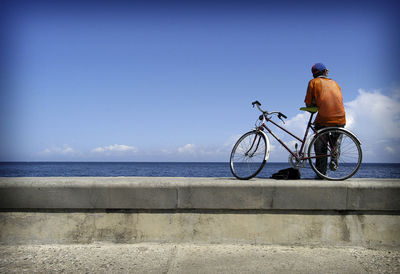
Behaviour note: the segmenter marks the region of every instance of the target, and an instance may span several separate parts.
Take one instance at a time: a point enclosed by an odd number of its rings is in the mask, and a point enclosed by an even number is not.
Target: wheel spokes
[[[254,176],[259,172],[263,165],[265,160],[266,149],[266,145],[265,138],[261,134],[254,131],[246,134],[240,138],[238,142],[236,143],[231,155],[231,169],[234,175],[239,178],[243,179],[250,178]]]
[[[352,176],[358,169],[361,163],[362,156],[360,147],[356,140],[347,132],[343,130],[328,130],[325,132],[319,133],[310,144],[309,151],[309,157],[313,157],[316,159],[310,159],[309,162],[311,166],[318,175],[328,179],[337,180],[345,179]],[[326,151],[324,150],[324,146],[326,146]]]

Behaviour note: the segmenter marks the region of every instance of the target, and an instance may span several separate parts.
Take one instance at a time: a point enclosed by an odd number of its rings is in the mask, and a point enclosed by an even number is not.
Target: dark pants
[[[341,134],[332,134],[329,136],[325,136],[329,138],[327,140],[323,140],[323,138],[318,138],[316,142],[314,144],[314,148],[316,155],[316,156],[321,155],[326,155],[328,151],[328,143],[330,144],[331,148],[336,148],[338,144],[339,136],[340,138]],[[316,167],[322,174],[326,175],[327,169],[327,157],[323,157],[319,158],[317,156],[316,161]],[[340,153],[340,149],[338,147],[335,151],[331,151],[331,154],[335,154],[336,155],[331,155],[331,160],[337,161],[338,158]],[[316,130],[319,130],[326,127],[327,126],[317,125],[315,127]],[[335,127],[344,127],[344,125],[339,125]]]

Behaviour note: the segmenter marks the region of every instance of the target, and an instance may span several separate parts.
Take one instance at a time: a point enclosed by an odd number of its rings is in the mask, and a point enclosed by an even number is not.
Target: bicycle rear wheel
[[[231,171],[234,176],[239,179],[246,180],[252,178],[258,174],[262,169],[265,164],[266,160],[267,150],[267,143],[264,134],[258,131],[254,130],[243,135],[236,143],[233,148],[230,159],[230,165]]]
[[[316,134],[310,144],[308,150],[309,164],[314,171],[319,177],[330,180],[344,180],[353,176],[358,170],[361,164],[362,158],[362,152],[360,144],[356,137],[351,133],[340,128],[330,129],[324,130]]]

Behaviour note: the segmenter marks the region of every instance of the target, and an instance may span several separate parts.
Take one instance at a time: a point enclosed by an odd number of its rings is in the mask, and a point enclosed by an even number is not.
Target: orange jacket
[[[317,117],[314,122],[314,124],[326,126],[346,125],[345,112],[342,96],[341,89],[337,83],[333,80],[323,76],[312,79],[309,83],[305,100],[306,105],[309,106],[313,105],[319,108]]]

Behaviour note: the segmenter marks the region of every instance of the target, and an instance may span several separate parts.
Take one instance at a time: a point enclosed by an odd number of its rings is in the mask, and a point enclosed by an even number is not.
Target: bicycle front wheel
[[[252,178],[258,174],[262,169],[265,164],[266,160],[267,150],[267,144],[266,139],[263,133],[254,130],[243,135],[236,143],[233,148],[230,159],[230,165],[231,171],[234,176],[239,179],[246,180]]]
[[[310,144],[308,150],[309,164],[314,171],[319,177],[330,180],[344,180],[353,176],[358,170],[361,164],[362,158],[362,152],[360,144],[356,137],[349,132],[340,128],[330,129],[324,130],[316,134]]]

